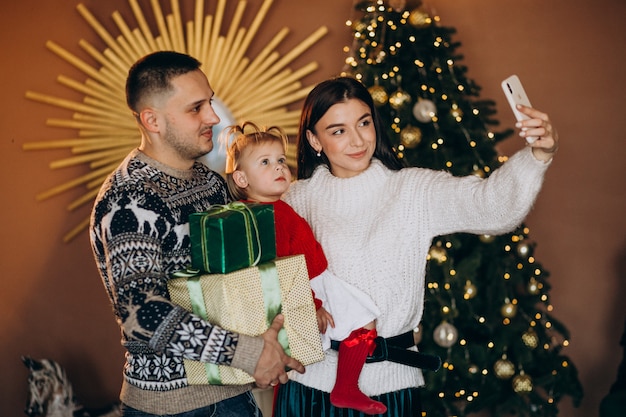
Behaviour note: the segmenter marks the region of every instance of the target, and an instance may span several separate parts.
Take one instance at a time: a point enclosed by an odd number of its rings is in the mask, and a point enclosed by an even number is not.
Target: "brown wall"
[[[596,416],[599,402],[614,380],[622,352],[618,344],[626,316],[624,305],[626,254],[626,200],[623,168],[625,119],[622,99],[626,92],[624,78],[626,34],[622,25],[626,4],[621,0],[566,0],[505,2],[500,0],[430,0],[426,3],[441,16],[443,25],[455,27],[470,77],[483,87],[483,97],[497,100],[502,126],[513,126],[513,119],[499,90],[499,80],[515,72],[522,78],[534,105],[550,113],[561,134],[562,148],[546,180],[544,189],[527,222],[538,245],[536,257],[551,274],[553,313],[572,330],[571,347],[566,350],[578,367],[586,393],[581,409],[573,409],[568,398],[561,404],[562,416]],[[115,398],[120,385],[122,357],[118,331],[93,263],[86,232],[67,244],[61,242],[63,234],[88,215],[88,205],[69,213],[64,207],[85,191],[76,189],[40,203],[34,195],[89,171],[82,167],[50,171],[48,162],[69,156],[65,150],[24,152],[21,146],[27,142],[75,137],[75,131],[45,126],[46,118],[71,118],[71,112],[25,99],[25,91],[31,90],[74,100],[83,98],[54,81],[60,73],[82,81],[85,76],[45,48],[49,39],[87,60],[77,41],[84,38],[102,51],[104,44],[76,11],[77,0],[6,2],[0,10],[0,38],[4,52],[0,66],[3,97],[0,116],[3,135],[0,143],[2,204],[0,208],[0,260],[2,268],[0,298],[0,416],[21,416],[26,396],[26,371],[19,359],[21,355],[52,358],[66,366],[79,397],[87,405],[99,405]],[[293,64],[296,68],[313,59],[320,63],[320,69],[305,80],[311,84],[339,72],[345,55],[341,48],[350,43],[351,34],[344,24],[353,14],[351,0],[275,1],[251,50],[252,54],[280,28],[287,26],[292,30],[279,49],[283,54],[324,23],[330,33]],[[84,4],[115,35],[119,34],[109,15],[118,9],[133,28],[135,21],[126,0],[84,0]],[[521,146],[520,140],[510,139],[501,149],[508,154]],[[248,0],[248,21],[262,0]],[[192,12],[192,0],[182,0],[183,15]],[[149,16],[150,1],[138,1]],[[217,1],[207,0],[207,11],[212,11]],[[165,11],[171,2],[162,0]]]

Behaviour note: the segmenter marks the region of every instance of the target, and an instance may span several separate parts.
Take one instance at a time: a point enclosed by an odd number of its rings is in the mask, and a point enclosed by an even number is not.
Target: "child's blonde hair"
[[[281,143],[285,152],[287,148],[288,137],[284,131],[278,126],[265,127],[259,128],[254,122],[246,121],[241,126],[237,125],[233,125],[226,128],[221,134],[220,140],[224,143],[228,143],[232,134],[233,137],[232,142],[226,149],[226,165],[225,170],[228,189],[233,199],[240,200],[247,198],[246,190],[238,186],[233,179],[233,172],[239,168],[240,160],[243,151],[249,146],[268,142],[277,141]]]

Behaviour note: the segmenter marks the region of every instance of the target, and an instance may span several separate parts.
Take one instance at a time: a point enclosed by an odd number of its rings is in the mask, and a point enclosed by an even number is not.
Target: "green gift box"
[[[167,283],[171,301],[203,318],[228,330],[252,336],[256,336],[265,332],[276,315],[281,312],[284,316],[284,325],[278,335],[278,340],[285,352],[305,365],[321,361],[324,357],[317,321],[315,305],[313,301],[306,262],[303,255],[282,257],[266,263],[225,274],[190,275],[183,271],[174,275]],[[242,370],[232,367],[201,362],[185,359],[184,364],[189,384],[238,385],[254,382],[254,378]]]
[[[218,273],[223,274],[262,263],[276,258],[276,249],[273,205],[269,204],[233,202],[229,204],[214,206],[205,212],[191,214],[189,218],[192,268],[209,273]]]

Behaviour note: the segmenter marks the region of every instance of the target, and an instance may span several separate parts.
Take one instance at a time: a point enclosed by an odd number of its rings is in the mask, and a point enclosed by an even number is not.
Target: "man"
[[[213,204],[225,204],[228,198],[224,179],[196,160],[213,149],[213,128],[220,120],[211,105],[214,93],[197,60],[185,54],[162,51],[145,56],[130,68],[126,86],[127,103],[137,120],[142,136],[140,147],[132,151],[104,183],[96,200],[91,219],[90,236],[95,259],[122,333],[122,342],[127,351],[121,395],[124,416],[259,416],[260,412],[251,394],[252,385],[235,386],[189,385],[183,365],[183,358],[240,368],[254,376],[257,386],[262,388],[288,382],[285,366],[304,373],[303,365],[285,354],[276,337],[284,319],[280,315],[262,336],[252,337],[231,332],[210,323],[172,303],[167,288],[167,281],[174,272],[184,269],[190,262],[188,214],[206,210]]]

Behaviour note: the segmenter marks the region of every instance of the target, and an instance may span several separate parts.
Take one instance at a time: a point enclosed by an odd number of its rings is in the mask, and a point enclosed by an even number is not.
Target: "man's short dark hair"
[[[182,75],[200,68],[201,64],[198,60],[188,55],[172,51],[159,51],[145,56],[138,61],[130,68],[126,83],[126,92],[127,104],[134,113],[139,113],[139,104],[149,95],[166,92],[171,89],[171,79],[177,76]]]

